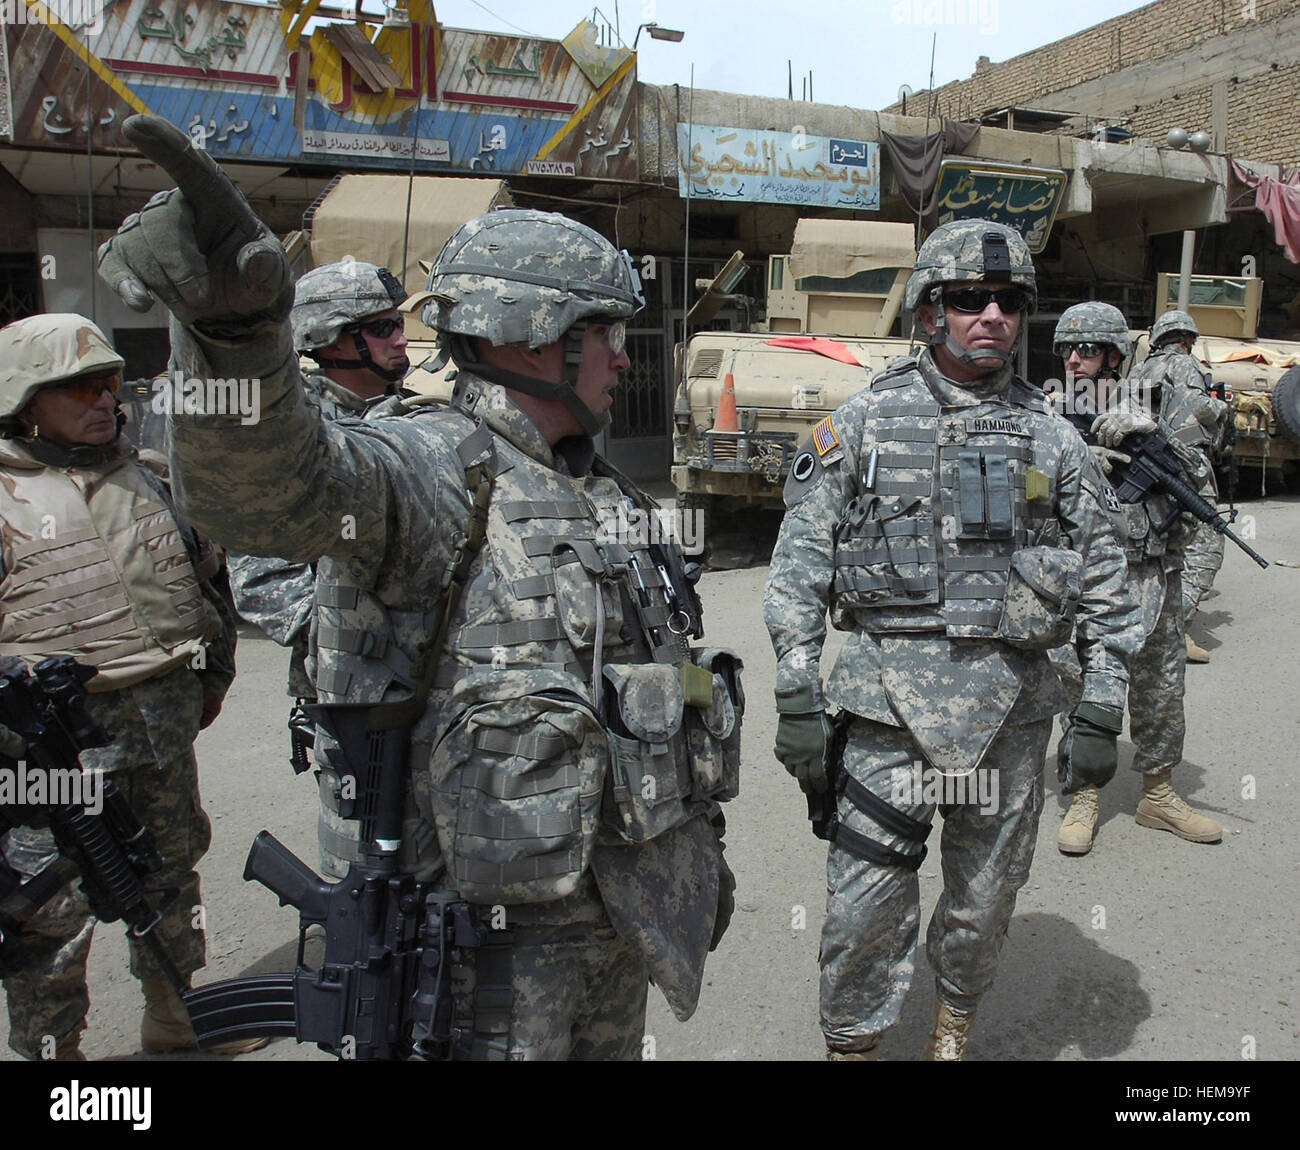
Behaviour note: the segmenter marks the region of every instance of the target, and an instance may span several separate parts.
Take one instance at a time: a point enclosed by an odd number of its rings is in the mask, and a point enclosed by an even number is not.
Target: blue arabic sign
[[[805,207],[819,207],[878,211],[880,204],[878,145],[872,142],[825,138],[796,131],[791,133],[678,123],[677,134],[679,161],[679,190],[680,196],[724,201],[781,203]]]

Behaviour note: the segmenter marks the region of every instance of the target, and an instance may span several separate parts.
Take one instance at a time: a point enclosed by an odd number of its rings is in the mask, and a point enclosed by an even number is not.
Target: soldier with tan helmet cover
[[[283,252],[223,173],[177,129],[153,117],[134,117],[123,127],[129,140],[178,179],[180,188],[155,198],[101,250],[100,274],[136,308],[159,296],[174,313],[174,354],[190,370],[261,378],[263,419],[247,427],[214,414],[173,414],[173,456],[194,521],[243,548],[318,560],[318,694],[323,706],[364,706],[368,725],[397,710],[410,717],[402,753],[409,795],[400,837],[373,837],[369,852],[470,902],[479,937],[453,975],[455,1057],[494,1060],[641,1058],[648,986],[652,980],[683,1020],[696,1008],[707,955],[730,921],[733,883],[721,851],[721,802],[737,793],[741,710],[740,663],[728,653],[689,645],[701,632],[698,603],[675,548],[611,531],[629,505],[648,511],[647,497],[596,455],[592,438],[605,424],[628,360],[625,324],[644,303],[630,258],[593,230],[557,214],[516,210],[489,213],[460,226],[433,261],[424,316],[460,369],[450,408],[411,400],[400,417],[326,423],[305,399],[288,321],[291,294]],[[203,294],[186,290],[194,277],[211,285]]]
[[[1124,590],[1124,562],[1104,501],[1114,498],[1079,436],[1049,408],[1043,392],[1015,375],[1011,364],[1037,297],[1033,262],[1022,236],[999,223],[969,220],[941,225],[923,243],[905,293],[927,345],[915,358],[898,359],[817,427],[794,461],[785,492],[788,509],[773,556],[763,609],[776,654],[777,755],[820,810],[814,827],[828,840],[827,909],[821,944],[821,1022],[830,1060],[874,1060],[882,1036],[898,1021],[912,975],[919,928],[918,876],[935,813],[942,808],[943,892],[929,926],[926,950],[936,977],[936,1010],[925,1059],[962,1059],[980,998],[993,982],[1000,948],[1033,856],[1052,717],[1065,698],[1045,654],[1078,627],[1085,683],[1061,774],[1066,791],[1113,775],[1130,657],[1140,638],[1137,607]],[[828,614],[850,636],[823,686],[821,660]],[[840,707],[832,724],[827,703]]]
[[[234,619],[229,607],[209,583],[220,567],[219,555],[174,514],[164,461],[138,453],[118,434],[123,420],[116,398],[124,362],[95,323],[78,314],[50,314],[15,321],[0,331],[0,653],[32,663],[67,654],[98,672],[88,683],[87,711],[113,736],[110,745],[81,752],[84,769],[111,774],[144,826],[154,834],[165,867],[150,882],[177,890],[154,930],[185,977],[204,965],[204,934],[192,925],[193,908],[201,904],[196,866],[210,842],[209,822],[201,807],[193,743],[199,730],[215,720],[234,675]],[[86,962],[94,923],[83,895],[70,885],[23,930],[30,965],[6,978],[12,1048],[28,1059],[81,1059],[80,1036],[87,1024]],[[146,1053],[196,1047],[184,1007],[148,947],[131,938],[131,973],[142,982],[145,1005],[140,1037]],[[9,833],[5,856],[25,878],[39,872],[57,853],[50,832],[19,827]],[[225,1053],[240,1053],[264,1042],[227,1046]]]
[[[361,260],[347,259],[314,267],[297,280],[290,319],[295,349],[317,365],[302,376],[306,393],[325,419],[366,418],[382,412],[389,398],[398,395],[409,366],[400,305],[408,294],[390,270]],[[232,591],[239,614],[283,646],[291,647],[287,693],[296,701],[289,721],[294,740],[294,769],[307,769],[302,735],[311,728],[303,707],[317,700],[308,654],[315,616],[315,564],[231,553],[228,558]],[[322,872],[341,879],[351,863],[360,859],[356,822],[339,817],[341,782],[334,772],[322,766],[320,754],[316,755],[320,804],[318,831]],[[315,730],[314,741],[328,740],[327,732]]]

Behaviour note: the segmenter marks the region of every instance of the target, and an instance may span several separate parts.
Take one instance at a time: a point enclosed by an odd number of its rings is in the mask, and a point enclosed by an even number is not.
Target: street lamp
[[[639,25],[632,48],[635,53],[641,30],[647,30],[652,39],[675,42],[681,42],[684,37],[684,31],[662,27],[655,22],[650,22]]]

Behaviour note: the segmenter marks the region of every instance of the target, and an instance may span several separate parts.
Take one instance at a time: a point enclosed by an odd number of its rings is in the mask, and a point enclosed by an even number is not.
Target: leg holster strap
[[[879,865],[903,867],[914,871],[918,869],[928,853],[925,841],[931,830],[930,824],[907,816],[870,791],[845,771],[841,769],[837,781],[837,790],[846,797],[853,806],[890,832],[917,844],[919,852],[901,852],[878,843],[835,819],[828,838],[849,853]]]

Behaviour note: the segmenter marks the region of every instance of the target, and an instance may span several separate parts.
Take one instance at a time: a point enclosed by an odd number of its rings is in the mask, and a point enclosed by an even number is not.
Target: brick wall
[[[1233,36],[1300,12],[1300,0],[1162,0],[999,64],[980,60],[972,77],[936,88],[934,95],[939,113],[957,119],[971,118],[1003,106],[1052,107],[1043,97],[1181,52],[1200,55],[1231,46]],[[1261,74],[1233,78],[1234,70],[1258,70],[1261,60],[1244,58],[1238,65],[1229,54],[1223,62],[1221,79],[1228,82],[1228,151],[1257,160],[1300,164],[1300,69],[1286,43],[1279,43],[1276,60]],[[1173,126],[1211,131],[1211,80],[1199,76],[1186,90],[1117,109],[1089,109],[1071,105],[1061,110],[1109,114],[1111,120],[1124,119],[1135,135],[1159,139]],[[909,98],[909,112],[925,107],[923,92]]]

